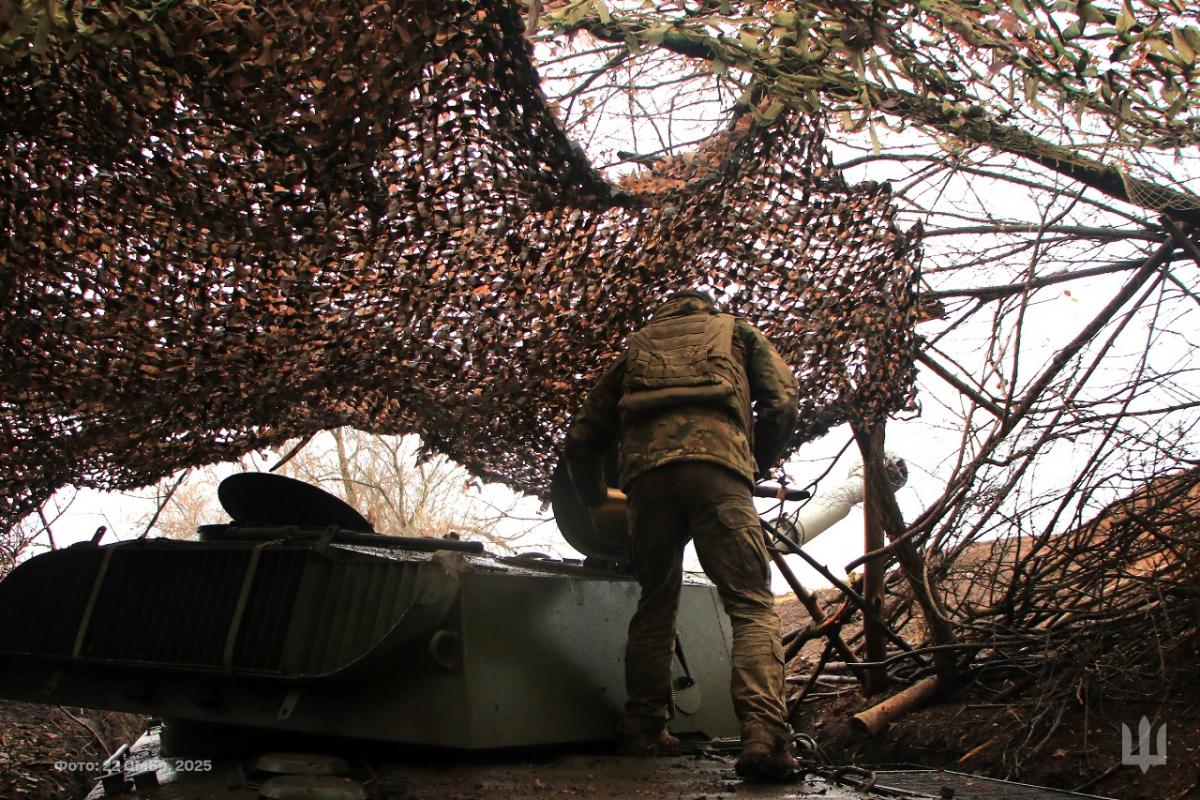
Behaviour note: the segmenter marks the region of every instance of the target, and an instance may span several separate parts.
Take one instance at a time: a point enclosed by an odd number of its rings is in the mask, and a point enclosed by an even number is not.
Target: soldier
[[[601,458],[615,442],[619,445],[619,481],[628,496],[630,551],[642,594],[630,623],[626,655],[627,702],[622,727],[624,753],[646,754],[678,752],[679,742],[666,728],[671,712],[670,672],[681,583],[683,549],[692,538],[702,566],[717,587],[733,629],[731,692],[742,731],[742,752],[735,768],[747,780],[786,780],[795,771],[784,700],[784,670],[779,621],[769,583],[769,560],[752,495],[753,482],[776,463],[796,425],[798,393],[793,375],[767,339],[745,320],[719,312],[711,295],[691,290],[672,294],[656,312],[649,324],[630,337],[628,349],[602,376],[569,428],[565,451],[577,491],[593,510],[606,499]]]

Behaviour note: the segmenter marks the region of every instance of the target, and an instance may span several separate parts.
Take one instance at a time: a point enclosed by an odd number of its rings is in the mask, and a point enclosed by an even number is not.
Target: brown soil
[[[1142,773],[1136,766],[1121,765],[1121,724],[1129,724],[1136,740],[1137,722],[1143,713],[1153,719],[1155,708],[1116,704],[1104,712],[1085,715],[1079,707],[1065,713],[1060,725],[1034,757],[1021,760],[1021,751],[1040,739],[1027,740],[1029,705],[1016,703],[997,708],[963,700],[930,707],[904,717],[875,740],[854,734],[847,725],[851,715],[871,705],[856,694],[807,705],[796,727],[815,736],[829,761],[874,766],[927,766],[1079,791],[1125,800],[1170,800],[1200,797],[1200,727],[1194,722],[1195,700],[1173,706],[1168,713],[1160,713],[1156,722],[1166,721],[1168,728],[1167,763]]]
[[[98,765],[114,750],[122,744],[133,742],[145,727],[145,717],[84,709],[46,706],[0,699],[0,798],[7,800],[66,800],[85,796],[98,773]]]
[[[866,701],[853,683],[819,687],[813,700],[802,705],[794,722],[797,730],[814,736],[829,762],[876,766],[925,766],[1078,791],[1124,800],[1200,800],[1200,696],[1191,680],[1171,687],[1133,683],[1122,698],[1091,698],[1086,708],[1070,697],[1057,727],[1053,725],[1053,716],[1038,718],[1039,710],[1030,697],[1016,694],[1004,704],[994,704],[995,688],[969,687],[952,701],[932,706],[903,717],[874,740],[853,732],[849,724],[852,715],[881,701],[887,694]],[[1168,728],[1167,762],[1143,772],[1135,765],[1122,765],[1122,724],[1130,726],[1136,749],[1138,723],[1143,715],[1152,721],[1154,730],[1164,721]],[[824,641],[810,642],[789,665],[789,674],[806,676],[817,663]],[[784,630],[808,624],[808,614],[793,600],[779,605]],[[849,640],[857,629],[847,625],[842,634]]]

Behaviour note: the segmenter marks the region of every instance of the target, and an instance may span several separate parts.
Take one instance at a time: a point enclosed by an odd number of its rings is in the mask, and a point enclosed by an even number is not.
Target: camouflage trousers
[[[769,559],[748,483],[731,470],[708,462],[687,461],[667,464],[636,477],[628,487],[632,560],[641,588],[639,604],[630,622],[625,665],[628,698],[625,711],[627,728],[644,730],[665,725],[671,714],[670,675],[682,577],[683,548],[693,539],[702,568],[717,587],[733,631],[731,689],[734,709],[742,727],[743,741],[758,740],[773,744],[786,733],[783,653],[780,641],[780,624],[770,587]]]

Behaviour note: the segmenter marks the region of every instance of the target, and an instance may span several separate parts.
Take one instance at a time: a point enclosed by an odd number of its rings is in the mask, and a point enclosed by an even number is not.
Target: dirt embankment
[[[1077,698],[1052,698],[1066,702],[1050,703],[1039,695],[1036,683],[1000,702],[994,700],[1010,683],[969,686],[950,702],[934,705],[903,717],[877,738],[865,738],[850,729],[851,716],[885,698],[863,699],[854,682],[819,685],[794,718],[796,730],[813,735],[830,762],[877,766],[926,766],[1079,791],[1126,800],[1200,800],[1200,694],[1194,689],[1200,682],[1200,664],[1178,663],[1171,671],[1179,677],[1165,685],[1156,680],[1152,686],[1132,675],[1118,696],[1088,697],[1086,706]],[[1166,762],[1143,771],[1134,763],[1123,764],[1122,725],[1129,726],[1135,757],[1139,747],[1138,727],[1143,715],[1152,723],[1152,751],[1156,750],[1158,725],[1167,724]],[[809,643],[789,665],[789,675],[807,677],[818,659],[823,643]],[[785,628],[808,624],[808,616],[795,600],[782,602],[780,612]],[[855,630],[847,625],[842,634],[851,639]]]
[[[0,700],[0,797],[9,800],[68,800],[85,796],[98,773],[98,767],[113,750],[136,739],[145,726],[146,719],[140,716],[75,708],[67,708]]]
[[[1195,721],[1197,701],[1191,697],[1163,706],[1114,703],[1102,710],[1078,708],[1063,715],[1060,724],[1031,759],[1021,755],[1041,739],[1030,735],[1029,702],[1018,702],[997,706],[969,697],[917,711],[900,720],[875,740],[853,734],[848,723],[851,715],[871,704],[855,694],[808,704],[798,721],[797,728],[816,737],[829,761],[870,766],[927,766],[1073,790],[1126,800],[1193,800],[1200,797],[1200,727]],[[1121,724],[1130,725],[1135,751],[1138,746],[1138,722],[1143,714],[1154,721],[1154,732],[1163,721],[1168,727],[1167,763],[1149,767],[1145,774],[1134,764],[1122,765]]]

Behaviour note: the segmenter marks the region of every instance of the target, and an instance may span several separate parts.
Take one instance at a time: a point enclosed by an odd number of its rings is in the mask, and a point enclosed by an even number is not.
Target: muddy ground
[[[613,755],[611,744],[497,752],[466,753],[410,748],[397,750],[369,744],[365,749],[344,740],[301,750],[343,756],[351,766],[351,776],[377,800],[563,800],[661,798],[673,800],[862,800],[868,797],[882,800],[889,795],[861,792],[852,786],[836,783],[827,771],[785,785],[753,785],[740,781],[732,769],[733,749],[696,752],[679,757],[630,759]],[[6,723],[8,755],[0,796],[7,800],[45,798],[72,800],[86,796],[89,786],[84,772],[55,769],[56,762],[99,763],[104,749],[97,740],[139,720],[123,715],[78,715],[74,709],[47,709],[29,704],[4,703],[0,705]],[[211,760],[189,759],[193,767],[180,767],[177,759],[162,757],[156,730],[136,742],[125,763],[127,777],[155,770],[161,784],[126,795],[133,800],[257,800],[267,775],[258,770],[253,757],[222,755],[229,743],[217,747]],[[1011,787],[993,785],[981,780],[951,776],[898,775],[878,774],[879,784],[921,791],[921,797],[953,797],[957,800],[1011,800]],[[59,717],[68,713],[67,720],[81,729],[82,737],[69,727],[58,729]],[[954,787],[954,793],[941,794],[938,786]],[[1050,794],[1022,795],[1050,800]],[[104,733],[93,737],[90,727]]]

